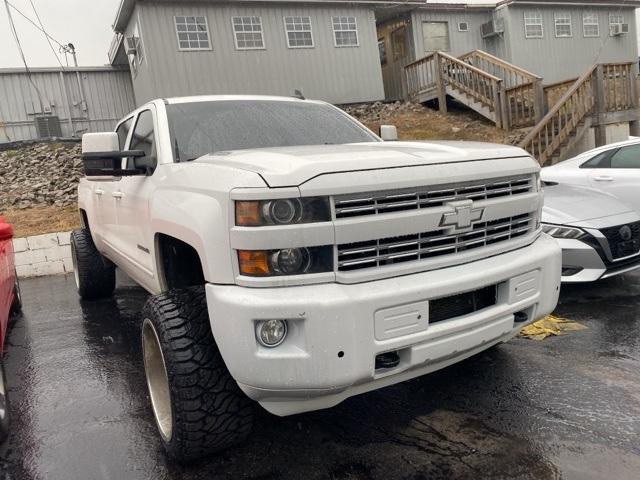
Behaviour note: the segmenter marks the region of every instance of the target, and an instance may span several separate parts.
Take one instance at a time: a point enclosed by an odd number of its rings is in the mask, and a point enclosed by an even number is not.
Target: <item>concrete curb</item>
[[[13,239],[13,244],[15,255],[15,262],[17,273],[19,278],[34,277],[67,273],[74,271],[71,258],[70,237],[70,232],[54,233]]]

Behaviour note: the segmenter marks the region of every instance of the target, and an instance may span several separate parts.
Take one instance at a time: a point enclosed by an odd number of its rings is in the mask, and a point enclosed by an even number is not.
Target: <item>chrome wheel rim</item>
[[[79,280],[78,265],[76,253],[76,249],[74,244],[73,242],[71,243],[72,263],[74,273],[74,277],[77,289],[79,289]]]
[[[148,318],[143,321],[142,334],[143,351],[146,379],[154,415],[158,429],[164,441],[169,442],[172,435],[172,417],[171,402],[168,378],[166,367],[159,340],[157,333],[151,321]]]

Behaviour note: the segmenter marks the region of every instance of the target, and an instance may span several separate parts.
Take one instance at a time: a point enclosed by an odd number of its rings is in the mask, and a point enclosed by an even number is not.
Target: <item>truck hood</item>
[[[465,162],[477,160],[522,157],[530,155],[520,148],[502,145],[476,142],[453,142],[378,142],[338,145],[322,145],[241,150],[215,153],[201,157],[194,162],[222,165],[258,173],[270,187],[282,187],[299,186],[313,178],[324,174],[393,168]]]
[[[544,205],[542,213],[542,222],[588,228],[603,228],[638,221],[638,215],[629,207],[613,196],[591,188],[571,186],[563,184],[544,185]]]

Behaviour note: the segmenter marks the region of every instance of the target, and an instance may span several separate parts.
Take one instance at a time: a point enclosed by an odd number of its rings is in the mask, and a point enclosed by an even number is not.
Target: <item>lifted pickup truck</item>
[[[522,327],[554,310],[560,287],[561,254],[556,241],[541,232],[542,195],[538,164],[522,149],[491,144],[386,142],[340,110],[326,103],[289,98],[220,96],[164,99],[150,102],[123,119],[112,133],[84,134],[83,148],[86,176],[79,185],[79,206],[84,225],[71,236],[78,291],[83,300],[107,296],[114,292],[116,265],[152,294],[142,313],[142,349],[151,403],[162,441],[170,456],[183,461],[206,455],[243,440],[251,431],[254,400],[271,413],[283,416],[334,406],[348,397],[420,376],[458,362],[516,335]]]

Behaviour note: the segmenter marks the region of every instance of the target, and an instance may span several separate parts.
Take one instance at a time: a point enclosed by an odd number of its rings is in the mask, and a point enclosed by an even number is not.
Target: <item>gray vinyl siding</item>
[[[546,84],[578,77],[595,63],[618,62],[630,61],[637,62],[638,55],[635,10],[627,8],[612,7],[608,8],[586,7],[573,7],[565,5],[542,6],[511,5],[505,9],[509,20],[505,35],[511,51],[509,61],[543,77]],[[544,37],[540,39],[525,38],[524,27],[524,12],[528,10],[536,10],[542,13]],[[554,13],[570,13],[572,22],[572,38],[557,38],[555,34]],[[583,37],[583,13],[586,9],[598,13],[600,32],[600,37]],[[628,34],[615,37],[609,36],[609,12],[623,14],[630,29]]]
[[[379,61],[374,13],[370,8],[359,7],[291,6],[274,5],[263,6],[193,3],[180,4],[144,2],[138,4],[128,27],[138,18],[146,59],[133,82],[137,104],[159,97],[213,94],[255,94],[292,95],[295,89],[301,90],[305,96],[340,104],[379,100],[384,97],[382,75]],[[207,51],[179,51],[175,31],[174,16],[197,15],[207,17],[212,50]],[[236,50],[232,25],[232,16],[261,16],[265,50]],[[314,47],[293,49],[287,47],[283,20],[284,16],[311,16]],[[334,47],[332,16],[356,16],[359,47]]]
[[[33,114],[41,114],[44,108],[50,108],[52,113],[60,118],[63,137],[78,137],[87,132],[111,130],[120,118],[135,107],[132,84],[128,71],[121,71],[99,67],[95,68],[67,69],[63,74],[60,69],[33,69],[30,77],[37,87],[37,92],[24,70],[14,69],[0,70],[0,142],[33,139],[37,138]]]
[[[416,10],[412,15],[412,20],[415,28],[413,30],[416,56],[419,58],[423,57],[426,53],[423,36],[422,22],[448,22],[449,42],[450,48],[448,53],[454,56],[458,56],[476,49],[483,49],[483,41],[480,28],[482,24],[490,20],[491,16],[490,11],[444,11],[438,12],[422,10]],[[458,24],[461,22],[468,22],[469,28],[467,32],[458,32]]]

